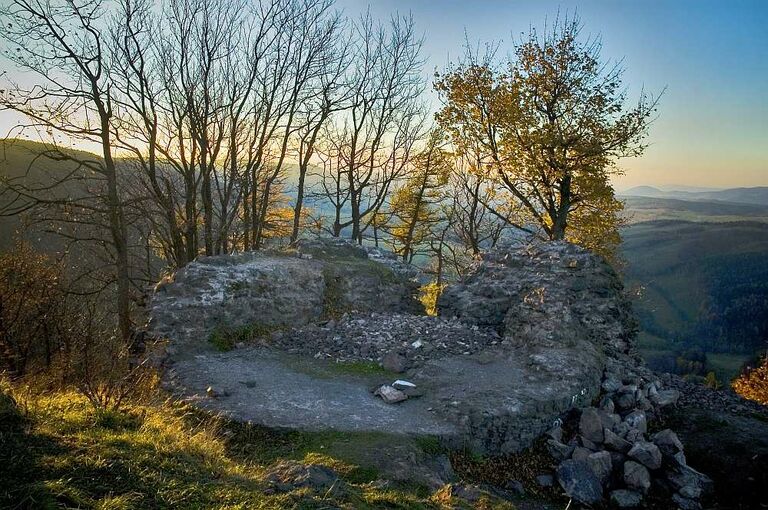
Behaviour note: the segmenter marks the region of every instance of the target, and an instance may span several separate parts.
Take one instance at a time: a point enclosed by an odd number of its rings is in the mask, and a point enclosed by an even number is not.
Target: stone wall
[[[530,345],[549,346],[572,345],[583,338],[617,355],[631,353],[637,327],[631,311],[631,304],[623,292],[623,284],[611,266],[601,258],[578,246],[563,241],[530,245],[521,249],[498,249],[486,254],[464,281],[446,288],[438,301],[438,312],[440,316],[456,317],[465,322],[493,328],[514,342]]]
[[[499,249],[485,254],[463,281],[447,287],[437,303],[439,316],[457,318],[466,323],[495,329],[502,337],[507,367],[519,364],[521,359],[527,372],[515,383],[548,388],[537,396],[531,392],[520,404],[526,407],[525,412],[513,411],[503,405],[504,399],[486,403],[486,413],[471,414],[465,429],[468,442],[472,449],[485,453],[508,453],[527,447],[551,426],[556,419],[571,408],[588,405],[599,393],[607,358],[634,363],[634,339],[636,327],[620,278],[603,259],[580,247],[563,242],[530,245],[523,248]]]
[[[341,240],[299,241],[295,249],[282,252],[247,253],[229,256],[202,257],[176,272],[174,276],[158,284],[150,302],[150,330],[153,335],[169,338],[177,345],[204,342],[213,330],[221,325],[230,328],[252,326],[261,331],[294,327],[354,311],[381,311],[395,313],[423,313],[423,307],[418,301],[418,283],[414,280],[418,270],[388,258],[388,264],[382,264],[380,255],[369,257],[368,250]]]

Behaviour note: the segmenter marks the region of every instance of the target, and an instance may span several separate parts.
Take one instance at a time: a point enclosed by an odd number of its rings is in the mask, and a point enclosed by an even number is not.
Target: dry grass
[[[118,411],[96,409],[81,394],[66,392],[39,394],[5,385],[0,395],[12,393],[15,404],[6,398],[0,404],[0,415],[5,418],[0,425],[0,508],[72,508],[117,509],[207,508],[223,509],[320,508],[364,509],[369,508],[446,508],[467,506],[442,492],[433,494],[420,487],[379,485],[376,471],[347,463],[326,448],[339,433],[277,432],[213,417],[182,404],[171,402],[128,404]],[[321,464],[333,468],[345,482],[346,490],[330,494],[300,488],[288,493],[269,492],[265,476],[272,468],[285,460],[296,460],[309,464]],[[510,505],[485,501],[483,508],[511,508]]]

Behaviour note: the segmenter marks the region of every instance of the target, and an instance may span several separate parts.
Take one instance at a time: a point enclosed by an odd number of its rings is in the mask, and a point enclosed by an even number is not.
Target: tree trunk
[[[559,205],[556,211],[554,212],[553,223],[550,236],[551,240],[561,240],[565,239],[568,215],[571,205],[571,190],[570,192],[571,178],[567,173],[560,183],[559,201]]]
[[[290,239],[290,243],[295,243],[298,239],[300,224],[300,220],[302,211],[304,195],[304,190],[305,178],[307,170],[306,166],[302,165],[300,169],[299,176],[297,194],[296,203],[294,207],[294,214],[292,231]]]
[[[109,115],[101,104],[100,108],[102,131],[102,146],[105,164],[107,189],[107,203],[110,232],[115,250],[115,256],[118,328],[122,339],[128,340],[131,333],[130,306],[130,283],[128,249],[127,236],[123,213],[117,185],[117,177],[116,166],[111,153],[111,147]]]

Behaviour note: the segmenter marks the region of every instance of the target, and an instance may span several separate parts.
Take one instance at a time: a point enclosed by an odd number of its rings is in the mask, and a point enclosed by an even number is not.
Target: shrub
[[[18,379],[30,372],[49,368],[59,352],[68,350],[66,295],[62,286],[60,265],[47,256],[36,253],[25,243],[18,243],[13,251],[0,255],[0,370],[6,371],[11,378]]]
[[[420,300],[429,316],[437,316],[437,302],[446,285],[435,282],[431,282],[420,287]]]
[[[40,390],[74,388],[81,392],[97,409],[118,409],[129,395],[138,395],[156,383],[156,375],[145,360],[130,350],[130,345],[116,333],[113,313],[105,308],[103,295],[75,295],[68,292],[61,265],[46,255],[37,253],[25,243],[18,243],[12,251],[0,255],[0,372],[5,372],[13,381],[22,381]]]
[[[755,401],[763,405],[768,405],[768,354],[754,367],[749,367],[737,378],[732,383],[733,390],[743,397],[747,399]]]
[[[706,376],[704,384],[708,387],[716,390],[720,388],[722,383],[717,379],[716,375],[713,371],[709,371]]]
[[[211,333],[208,340],[217,350],[224,352],[232,350],[238,343],[247,343],[259,338],[265,338],[271,333],[279,329],[279,326],[268,325],[260,323],[253,323],[236,327],[220,325],[215,328]]]

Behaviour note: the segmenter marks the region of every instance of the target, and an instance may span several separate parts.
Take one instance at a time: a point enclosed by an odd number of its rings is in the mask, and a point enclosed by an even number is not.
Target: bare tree
[[[344,110],[349,89],[345,87],[344,78],[349,66],[349,47],[343,39],[343,21],[337,13],[329,25],[327,32],[328,38],[319,61],[320,70],[305,101],[301,115],[304,121],[296,133],[296,153],[298,169],[297,184],[297,195],[294,207],[293,223],[290,242],[295,242],[299,235],[306,188],[306,181],[310,166],[316,153],[316,145],[321,134],[332,115]]]
[[[333,235],[339,235],[344,228],[351,227],[351,238],[361,243],[366,229],[372,224],[377,213],[385,203],[393,182],[403,176],[415,144],[423,130],[424,112],[419,99],[425,85],[421,76],[422,61],[420,55],[422,41],[416,37],[412,18],[394,17],[387,26],[375,22],[368,12],[354,26],[356,51],[353,55],[348,78],[350,97],[347,109],[336,115],[325,133],[327,139],[323,144],[325,161],[334,161],[332,173],[325,175],[324,189],[339,213],[349,206],[349,218],[341,220],[341,214],[337,214],[333,230]]]
[[[3,107],[17,111],[25,115],[30,125],[83,141],[98,144],[101,158],[78,158],[77,153],[65,152],[52,145],[49,156],[65,160],[77,159],[77,169],[92,173],[104,186],[83,199],[63,198],[47,198],[28,189],[19,190],[40,206],[60,207],[71,222],[81,222],[106,228],[107,234],[101,240],[109,243],[116,292],[117,314],[120,334],[127,340],[131,331],[130,308],[130,279],[127,229],[118,184],[118,174],[115,161],[113,131],[114,111],[109,72],[110,66],[104,33],[104,8],[100,1],[64,1],[14,0],[0,9],[3,25],[2,37],[7,42],[5,55],[20,68],[37,76],[42,84],[27,88],[14,84],[13,100],[4,102]]]

